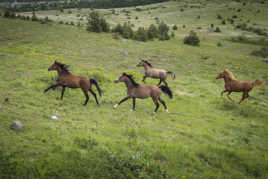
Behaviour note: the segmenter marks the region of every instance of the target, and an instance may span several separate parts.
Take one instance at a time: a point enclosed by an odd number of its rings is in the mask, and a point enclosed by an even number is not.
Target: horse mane
[[[65,73],[70,74],[71,74],[69,68],[69,66],[65,64],[58,62],[55,61],[55,64],[59,66]]]
[[[146,60],[143,61],[149,66],[152,67],[151,63],[150,63]]]
[[[232,80],[236,80],[236,79],[233,74],[232,72],[227,69],[224,70],[225,74],[227,74],[228,77]]]
[[[135,79],[134,81],[133,76],[125,73],[122,74],[126,76],[130,79],[130,80],[132,84],[136,87],[140,85],[139,84],[135,82]]]

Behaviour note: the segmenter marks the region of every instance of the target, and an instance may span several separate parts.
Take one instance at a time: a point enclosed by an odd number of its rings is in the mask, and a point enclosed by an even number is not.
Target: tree
[[[139,28],[135,34],[134,39],[139,41],[143,41],[144,42],[148,40],[148,38],[146,30],[145,31],[144,27],[139,27]]]
[[[159,40],[169,40],[170,38],[168,34],[169,28],[164,22],[161,22],[158,27]]]
[[[88,19],[88,23],[87,30],[93,32],[98,32],[96,33],[103,32],[108,32],[110,31],[109,24],[104,20],[106,19],[101,18],[99,14],[96,12],[94,11],[90,13]]]
[[[194,46],[198,46],[200,42],[199,38],[195,32],[193,31],[191,31],[189,35],[184,38],[184,44],[193,45]]]
[[[148,39],[153,39],[157,37],[158,35],[158,31],[157,27],[153,24],[151,24],[148,30]]]

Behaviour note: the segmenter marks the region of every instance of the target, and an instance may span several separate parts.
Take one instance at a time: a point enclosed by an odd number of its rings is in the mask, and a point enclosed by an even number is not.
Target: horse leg
[[[120,102],[114,105],[114,108],[116,108],[122,103],[132,97],[128,96],[124,98],[123,98]]]
[[[135,111],[135,107],[136,99],[135,97],[132,97],[133,102],[132,111]]]
[[[159,97],[159,101],[161,102],[164,107],[166,112],[168,112],[167,106],[166,105],[164,101]]]
[[[145,84],[145,81],[147,77],[147,76],[144,75],[143,78],[142,82],[143,81]]]
[[[165,86],[168,86],[167,82],[164,80],[163,81],[165,84]]]
[[[243,92],[243,95],[239,103],[240,104],[243,100],[247,98],[248,96],[247,92]]]
[[[225,91],[224,89],[221,93],[221,97],[223,97],[223,93],[227,92],[226,88]]]
[[[156,107],[154,111],[154,113],[156,113],[159,107],[158,99],[153,97],[152,96],[153,101],[156,106]]]
[[[161,84],[162,80],[160,77],[160,80],[157,86],[159,86]]]
[[[88,90],[84,90],[83,88],[83,92],[86,98],[86,99],[83,105],[86,106],[88,102],[89,98],[88,94]]]
[[[56,85],[52,85],[43,91],[43,93],[46,93],[48,90],[53,89],[54,90],[57,86],[58,88],[59,84],[54,84]]]
[[[233,91],[229,91],[227,95],[228,99],[231,99],[229,100],[233,101],[231,97],[229,96],[232,92]]]
[[[96,103],[99,104],[96,94],[92,89],[89,89],[90,93],[94,96]]]
[[[65,86],[63,86],[62,89],[61,96],[61,100],[63,100],[63,98],[65,90]]]

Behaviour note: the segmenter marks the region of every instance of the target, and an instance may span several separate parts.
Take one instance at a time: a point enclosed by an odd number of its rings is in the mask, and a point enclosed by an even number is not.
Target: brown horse
[[[86,105],[89,99],[88,95],[88,91],[90,91],[92,95],[93,95],[95,99],[97,104],[99,104],[97,97],[95,93],[92,89],[92,85],[93,83],[96,87],[100,96],[102,96],[102,92],[96,80],[92,79],[89,79],[83,76],[79,76],[71,74],[69,70],[67,65],[55,61],[48,69],[48,71],[56,70],[58,72],[58,76],[57,83],[53,85],[52,85],[43,91],[44,93],[51,89],[54,89],[58,87],[58,86],[62,86],[61,100],[62,100],[64,95],[65,89],[66,87],[73,88],[81,88],[86,98],[84,105]]]
[[[171,77],[174,81],[175,77],[175,74],[173,72],[164,70],[165,69],[159,69],[153,68],[151,64],[147,61],[146,60],[142,60],[135,66],[140,67],[144,66],[145,73],[143,77],[143,80],[141,80],[145,83],[146,78],[149,77],[153,78],[160,79],[159,84],[158,82],[158,86],[160,85],[162,81],[164,82],[166,86],[168,85],[166,81],[168,74],[171,74]]]
[[[129,75],[125,73],[124,73],[120,75],[118,79],[113,82],[117,83],[119,82],[123,82],[126,84],[127,88],[127,93],[128,95],[118,103],[114,105],[114,108],[116,108],[122,103],[127,100],[131,98],[133,99],[133,104],[132,111],[136,110],[135,109],[135,102],[136,98],[144,99],[150,97],[151,97],[156,106],[155,110],[153,111],[155,112],[158,110],[159,106],[158,100],[159,102],[163,104],[164,107],[166,112],[168,112],[167,106],[166,105],[164,101],[160,98],[161,92],[161,90],[165,93],[171,98],[173,97],[172,92],[169,88],[168,86],[161,86],[159,87],[151,85],[140,85],[135,82],[131,75]]]
[[[225,91],[224,89],[221,93],[221,96],[223,96],[223,93],[228,92],[227,96],[232,102],[232,100],[229,95],[233,92],[243,92],[243,94],[242,98],[239,103],[239,104],[245,99],[249,97],[249,94],[248,94],[252,89],[253,87],[262,85],[263,83],[263,81],[259,79],[257,79],[253,82],[244,81],[240,81],[236,80],[233,74],[229,70],[225,69],[223,72],[219,73],[216,79],[224,78],[225,84]]]

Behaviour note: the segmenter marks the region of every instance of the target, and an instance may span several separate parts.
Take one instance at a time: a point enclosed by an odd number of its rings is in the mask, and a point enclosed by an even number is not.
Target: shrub
[[[169,40],[169,38],[170,38],[168,34],[169,28],[164,22],[161,22],[158,27],[159,38],[158,36],[159,40]]]
[[[38,18],[37,18],[34,10],[32,13],[32,19],[31,17],[32,21],[38,21]]]
[[[134,37],[135,40],[142,41],[144,42],[148,40],[148,36],[146,31],[143,27],[139,27],[139,28],[135,34]]]
[[[94,11],[90,13],[88,19],[88,23],[87,30],[93,32],[98,32],[96,33],[103,32],[108,32],[110,31],[109,24],[104,20],[106,19],[101,18],[99,14],[96,12]]]
[[[226,24],[225,20],[222,20],[222,25],[225,25]]]
[[[268,48],[264,47],[266,48],[262,47],[264,48],[259,49],[261,50],[256,50],[252,51],[251,55],[265,58],[268,57]]]
[[[222,47],[223,46],[221,42],[218,42],[217,45],[218,47]]]
[[[191,31],[189,35],[184,38],[184,44],[193,45],[194,46],[198,46],[200,42],[199,38],[195,32],[193,31]]]
[[[173,38],[175,37],[175,33],[173,31],[171,34],[172,39]]]
[[[151,24],[148,30],[148,39],[153,39],[157,37],[158,35],[158,31],[157,27],[153,24]]]
[[[122,28],[122,36],[127,39],[132,38],[134,34],[130,24],[128,23],[124,23],[123,27]]]
[[[179,28],[175,25],[173,25],[173,30],[177,30]]]
[[[219,32],[217,33],[221,32],[220,28],[218,27],[216,27],[215,32]]]
[[[217,16],[218,19],[222,19],[222,17],[219,13]]]

